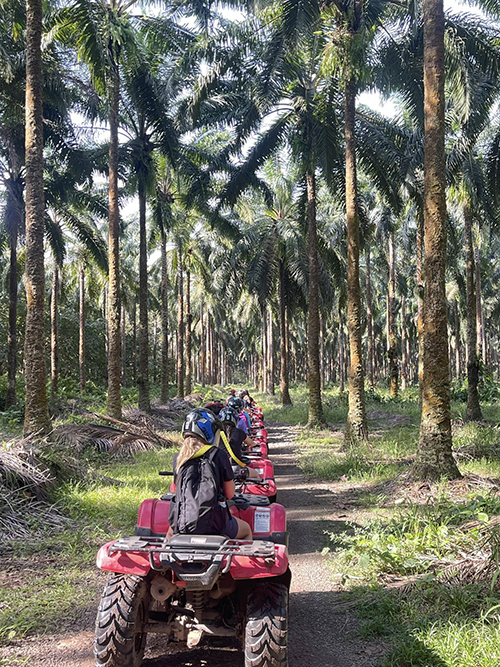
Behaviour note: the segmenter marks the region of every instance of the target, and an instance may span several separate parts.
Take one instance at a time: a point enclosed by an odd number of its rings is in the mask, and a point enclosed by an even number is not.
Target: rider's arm
[[[224,481],[224,494],[225,496],[228,500],[234,497],[235,493],[235,485],[233,480],[229,480],[231,481]]]
[[[244,442],[247,446],[252,447],[256,446],[257,443],[254,441],[248,436],[247,436],[244,441]]]
[[[223,490],[224,496],[228,499],[232,499],[235,493],[234,475],[229,457],[225,450],[219,450],[218,458],[222,467],[222,476]]]

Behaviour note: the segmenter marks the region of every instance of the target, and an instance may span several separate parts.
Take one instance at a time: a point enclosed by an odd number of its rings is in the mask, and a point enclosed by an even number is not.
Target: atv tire
[[[287,651],[288,619],[288,587],[284,584],[272,582],[268,580],[253,585],[248,592],[247,600],[245,638],[245,667],[288,667]]]
[[[135,576],[115,575],[107,581],[99,606],[96,620],[94,652],[96,667],[139,667],[143,659],[147,636],[143,630],[146,623],[150,600],[148,587],[143,578]]]

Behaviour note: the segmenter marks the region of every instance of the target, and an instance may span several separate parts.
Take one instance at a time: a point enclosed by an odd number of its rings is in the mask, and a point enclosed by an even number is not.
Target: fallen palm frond
[[[161,431],[176,431],[178,427],[179,415],[177,415],[175,419],[171,412],[167,414],[163,411],[161,407],[152,407],[152,411],[149,415],[135,407],[131,407],[124,410],[124,420],[130,424],[152,430]]]
[[[32,449],[25,447],[29,442],[25,440],[14,444],[10,448],[0,450],[0,482],[1,486],[9,490],[28,490],[35,496],[40,499],[46,497],[48,488],[53,481],[53,478],[48,467],[43,464],[40,459],[35,456]]]
[[[4,487],[0,487],[0,545],[8,547],[8,543],[21,538],[25,540],[35,540],[46,536],[51,533],[57,533],[72,525],[72,521],[60,514],[55,505],[51,505],[24,493],[19,489],[10,492]]]
[[[129,456],[141,451],[153,450],[158,448],[175,446],[175,442],[159,435],[148,426],[140,427],[116,420],[105,415],[98,415],[93,416],[117,425],[113,426],[95,424],[73,425],[63,425],[56,428],[53,434],[53,438],[56,445],[68,448],[75,454],[80,453],[86,449],[91,448],[101,452],[108,452],[115,456]]]
[[[45,460],[43,450],[33,448],[34,440],[29,438],[9,443],[0,451],[0,547],[10,548],[6,543],[19,539],[38,539],[49,534],[63,529],[71,524],[70,520],[62,516],[55,507],[47,502],[50,488],[55,480],[52,470]],[[38,441],[38,445],[47,443]]]

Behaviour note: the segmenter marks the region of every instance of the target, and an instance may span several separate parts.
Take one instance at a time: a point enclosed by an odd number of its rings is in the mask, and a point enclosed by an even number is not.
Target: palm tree
[[[479,366],[477,354],[477,338],[476,305],[474,258],[474,251],[472,235],[472,215],[469,205],[466,204],[463,209],[464,219],[465,244],[466,266],[466,293],[467,315],[467,347],[468,351],[467,368],[467,419],[473,421],[478,421],[482,420],[482,415],[479,400],[478,386],[479,376]]]
[[[75,45],[80,58],[89,65],[96,90],[106,97],[108,108],[109,135],[108,168],[109,187],[108,196],[108,305],[107,309],[108,325],[108,382],[107,413],[114,418],[121,418],[121,337],[120,333],[121,321],[119,248],[119,225],[120,221],[118,184],[119,150],[118,136],[120,105],[120,64],[125,58],[136,58],[136,42],[132,20],[128,10],[135,1],[130,2],[107,0],[98,3],[82,0],[61,11],[59,37],[65,41]]]
[[[446,227],[445,116],[444,25],[443,0],[424,0],[424,125],[425,147],[424,176],[424,212],[425,282],[424,305],[422,413],[417,458],[412,471],[417,478],[436,480],[442,477],[456,478],[460,475],[452,454],[447,317],[445,286],[446,252]]]
[[[361,334],[361,301],[359,271],[359,223],[355,139],[355,102],[357,85],[352,77],[345,85],[345,114],[346,166],[346,201],[348,262],[347,277],[347,315],[350,349],[349,402],[349,408],[346,429],[346,440],[349,445],[368,439],[368,433],[364,389],[364,371],[362,357]]]
[[[35,432],[46,433],[50,427],[47,405],[46,383],[44,316],[44,216],[43,133],[42,66],[41,42],[42,38],[42,0],[27,0],[26,7],[26,125],[25,148],[26,154],[25,187],[26,257],[25,280],[27,304],[25,339],[25,369],[26,393],[24,430],[25,436]]]
[[[316,171],[321,165],[336,188],[344,182],[339,176],[338,161],[338,133],[332,118],[336,112],[335,105],[338,101],[331,89],[319,92],[322,39],[310,32],[296,49],[287,37],[287,19],[284,12],[276,32],[269,41],[256,46],[262,76],[256,82],[253,65],[250,71],[246,70],[240,59],[235,57],[215,66],[216,70],[231,73],[231,80],[238,79],[238,95],[241,103],[237,108],[231,103],[231,113],[227,120],[236,124],[235,137],[214,162],[212,169],[229,174],[229,179],[219,198],[218,213],[223,205],[233,206],[247,187],[259,188],[269,197],[265,184],[255,174],[267,158],[282,146],[289,146],[299,166],[300,176],[305,192],[305,216],[307,227],[309,269],[308,290],[308,311],[309,425],[318,426],[324,423],[322,406],[319,352],[319,306],[316,214],[317,200]],[[252,130],[260,133],[257,141],[245,161],[236,168],[221,159],[239,153],[242,143]],[[221,102],[202,100],[199,104],[200,119],[210,121],[209,110]],[[206,95],[214,91],[217,74],[208,77],[211,86]],[[270,123],[264,122],[264,117],[273,114],[278,117]],[[228,89],[223,80],[222,89]]]

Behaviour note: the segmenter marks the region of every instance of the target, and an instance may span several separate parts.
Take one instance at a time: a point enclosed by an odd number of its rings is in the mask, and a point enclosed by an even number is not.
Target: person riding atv
[[[239,416],[239,420],[237,424],[237,428],[241,429],[248,435],[250,431],[251,423],[250,415],[244,410],[244,404],[241,398],[234,397],[230,397],[227,404],[237,412]]]
[[[196,409],[188,413],[185,419],[182,430],[184,441],[178,454],[174,456],[173,464],[176,493],[170,508],[170,520],[171,534],[191,533],[224,535],[232,539],[252,539],[252,532],[248,523],[230,515],[227,502],[235,496],[234,474],[228,454],[225,450],[218,447],[222,428],[222,424],[210,410]]]
[[[255,469],[247,467],[242,460],[244,453],[241,446],[245,444],[251,449],[256,443],[242,430],[237,427],[239,417],[237,412],[232,407],[226,407],[221,410],[219,414],[219,419],[221,420],[225,434],[220,437],[219,446],[224,447],[234,463],[241,468],[245,468],[248,473],[249,478],[260,479],[260,476]]]

